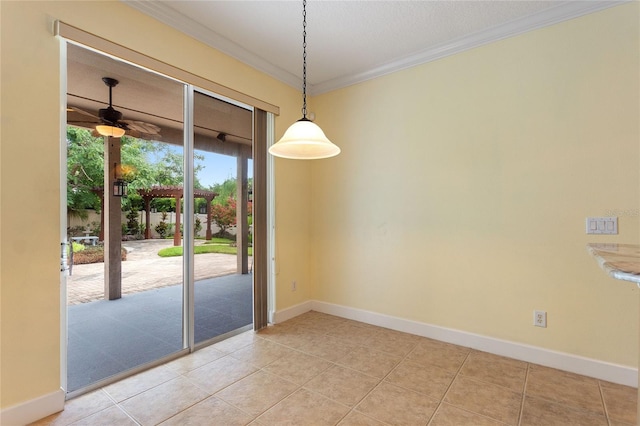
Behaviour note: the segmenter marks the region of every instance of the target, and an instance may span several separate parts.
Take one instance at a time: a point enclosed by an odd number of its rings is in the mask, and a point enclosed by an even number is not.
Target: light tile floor
[[[247,332],[161,366],[68,401],[64,411],[39,421],[35,425],[248,425],[478,425],[636,425],[636,389],[428,339],[315,312],[308,313],[257,333]]]

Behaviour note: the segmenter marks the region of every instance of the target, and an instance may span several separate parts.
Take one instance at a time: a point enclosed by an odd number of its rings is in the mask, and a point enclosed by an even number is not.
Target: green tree
[[[213,201],[213,205],[224,205],[228,204],[228,199],[236,199],[236,194],[237,184],[235,178],[229,178],[222,183],[214,184],[210,189],[218,194]]]
[[[222,183],[217,183],[210,186],[209,190],[216,192],[218,195],[213,202],[215,204],[227,204],[228,199],[231,198],[237,199],[237,178],[228,178]],[[247,186],[248,188],[248,192],[252,192],[253,182],[253,178],[249,178]]]
[[[136,189],[147,188],[157,183],[157,166],[149,159],[156,154],[161,148],[160,144],[126,136],[121,139],[121,176],[128,184],[129,189],[136,190]]]
[[[140,232],[140,226],[138,222],[138,210],[134,209],[130,209],[126,215],[127,221],[126,227],[127,229],[127,233],[131,235],[138,235]]]
[[[100,197],[91,190],[103,186],[104,176],[104,142],[102,137],[98,138],[92,136],[88,130],[68,126],[67,131],[67,211],[70,216],[87,217],[86,209],[100,209]]]
[[[183,153],[167,144],[125,136],[120,139],[121,151],[121,160],[120,175],[128,183],[128,197],[121,199],[123,210],[140,210],[144,208],[143,200],[137,193],[138,189],[147,188],[157,185],[174,185],[181,186],[183,182]],[[68,214],[87,218],[87,209],[100,210],[100,197],[93,191],[104,186],[104,138],[92,136],[91,130],[67,126],[67,190]],[[159,210],[175,210],[175,200],[167,199],[156,199],[153,204]],[[203,168],[204,155],[195,154],[195,170],[194,187],[201,188],[197,175]]]
[[[183,177],[184,173],[183,160],[183,155],[182,151],[177,151],[166,144],[157,145],[156,153],[159,157],[159,161],[155,165],[155,178],[156,184],[167,186],[179,186],[183,185]],[[194,187],[200,189],[202,188],[197,176],[199,172],[203,170],[204,166],[201,162],[204,161],[204,155],[195,153],[194,156]]]

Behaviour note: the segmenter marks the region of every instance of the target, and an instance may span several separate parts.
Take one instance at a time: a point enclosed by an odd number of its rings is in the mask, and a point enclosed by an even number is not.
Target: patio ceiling
[[[103,76],[117,79],[119,83],[113,90],[113,107],[123,114],[123,119],[148,123],[160,127],[159,136],[131,135],[178,145],[183,145],[183,84],[176,81],[121,61],[69,43],[67,53],[67,123],[81,127],[94,128],[98,121],[98,109],[107,107],[109,101],[108,88],[102,80]],[[235,156],[241,150],[250,156],[252,139],[252,112],[227,102],[197,92],[194,101],[194,114],[195,148],[201,150]],[[217,138],[222,133],[225,138]]]

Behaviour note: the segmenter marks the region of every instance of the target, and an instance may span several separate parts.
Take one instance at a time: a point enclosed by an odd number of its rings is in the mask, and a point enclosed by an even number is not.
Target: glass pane
[[[67,110],[68,136],[68,189],[69,235],[75,238],[73,266],[68,281],[68,391],[72,392],[172,354],[183,349],[183,281],[180,228],[174,240],[183,182],[183,84],[77,46],[68,45]],[[99,124],[107,124],[127,130],[123,138],[107,138],[97,135],[94,129]],[[115,122],[106,122],[110,117],[100,110],[110,106],[122,114]],[[128,196],[119,197],[114,195],[116,182],[127,189]],[[109,95],[109,80],[103,82],[103,76],[117,80]]]
[[[195,220],[194,269],[195,342],[199,343],[252,324],[253,318],[250,234],[250,218],[246,215],[238,220],[238,206],[242,203],[249,206],[248,194],[251,181],[252,112],[245,109],[196,91],[194,98],[194,173]],[[242,240],[243,231],[247,236]]]

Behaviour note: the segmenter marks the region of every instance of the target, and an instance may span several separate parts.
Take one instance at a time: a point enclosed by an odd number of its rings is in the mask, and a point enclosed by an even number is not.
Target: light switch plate
[[[588,217],[586,220],[586,234],[618,234],[618,217]]]

